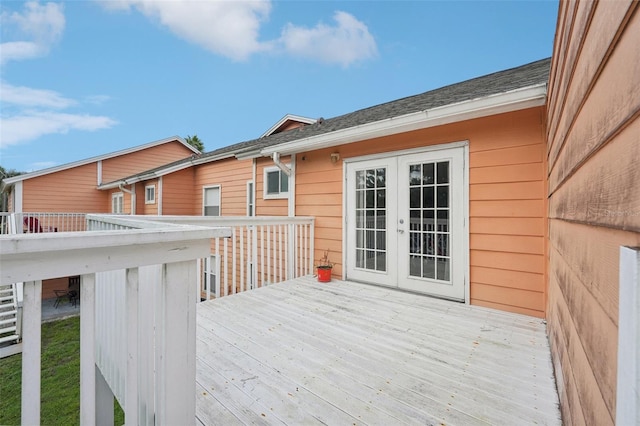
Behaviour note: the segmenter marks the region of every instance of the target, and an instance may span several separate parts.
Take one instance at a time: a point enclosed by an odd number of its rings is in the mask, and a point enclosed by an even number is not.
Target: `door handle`
[[[399,234],[403,234],[405,231],[403,229],[399,229],[397,230]]]

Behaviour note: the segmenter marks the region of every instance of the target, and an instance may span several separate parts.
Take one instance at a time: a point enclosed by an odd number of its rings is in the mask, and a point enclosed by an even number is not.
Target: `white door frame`
[[[357,157],[347,158],[343,159],[343,221],[342,244],[342,258],[343,266],[342,279],[346,279],[349,265],[347,259],[347,238],[348,234],[347,219],[347,200],[348,196],[347,179],[347,168],[348,164],[356,162],[382,159],[391,156],[402,156],[455,148],[463,148],[463,177],[462,188],[463,192],[462,211],[463,216],[462,255],[461,261],[463,265],[462,269],[464,272],[464,303],[470,304],[470,273],[469,250],[469,141],[460,141],[417,148],[361,156]]]

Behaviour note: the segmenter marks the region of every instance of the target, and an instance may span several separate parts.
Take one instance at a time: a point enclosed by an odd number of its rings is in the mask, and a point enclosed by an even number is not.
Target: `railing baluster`
[[[244,269],[243,265],[248,262],[246,261],[244,249],[244,227],[239,227],[238,230],[239,230],[240,254],[239,266],[240,278],[240,290],[241,292],[245,291],[244,273]]]
[[[236,278],[237,272],[237,256],[238,258],[237,249],[237,236],[236,232],[237,228],[233,226],[232,231],[232,294],[234,294],[238,291],[236,290],[237,284]]]

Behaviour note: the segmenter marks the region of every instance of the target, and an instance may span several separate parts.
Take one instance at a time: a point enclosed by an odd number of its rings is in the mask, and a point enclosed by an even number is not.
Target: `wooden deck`
[[[197,422],[207,425],[220,424],[313,424],[346,425],[447,424],[470,425],[561,424],[544,320],[446,301],[357,283],[337,281],[321,285],[309,277],[198,304],[197,325]]]

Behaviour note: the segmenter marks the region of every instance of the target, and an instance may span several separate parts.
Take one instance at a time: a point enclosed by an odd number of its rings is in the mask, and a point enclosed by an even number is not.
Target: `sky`
[[[206,151],[259,137],[288,113],[311,118],[328,118],[517,66],[551,56],[558,9],[557,0],[516,1],[337,1],[97,0],[56,2],[3,0],[0,9],[0,166],[27,173],[176,136],[196,135],[204,142]]]

